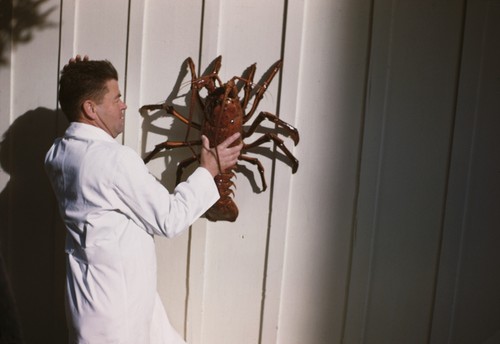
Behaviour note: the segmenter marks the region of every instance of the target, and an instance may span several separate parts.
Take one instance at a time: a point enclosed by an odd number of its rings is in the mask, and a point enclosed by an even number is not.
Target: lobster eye
[[[232,124],[234,124],[234,119],[231,119],[230,122]]]

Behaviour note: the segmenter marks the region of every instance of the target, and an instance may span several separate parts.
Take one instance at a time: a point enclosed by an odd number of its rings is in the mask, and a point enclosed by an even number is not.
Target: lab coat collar
[[[70,125],[66,131],[64,136],[67,138],[75,138],[97,140],[101,140],[111,142],[116,142],[110,135],[100,128],[95,126],[84,123],[78,122],[71,122]]]

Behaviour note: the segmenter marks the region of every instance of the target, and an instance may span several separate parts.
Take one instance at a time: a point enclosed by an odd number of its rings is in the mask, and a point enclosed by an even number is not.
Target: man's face
[[[106,86],[108,91],[103,98],[100,104],[97,104],[95,110],[98,116],[97,123],[96,121],[97,126],[104,130],[114,138],[124,131],[124,121],[125,111],[127,107],[125,103],[121,99],[121,95],[117,80],[107,80]]]

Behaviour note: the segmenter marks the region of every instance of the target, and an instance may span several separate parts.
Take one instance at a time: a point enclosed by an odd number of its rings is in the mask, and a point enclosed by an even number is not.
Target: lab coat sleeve
[[[138,155],[132,149],[125,148],[117,160],[114,181],[114,187],[117,195],[123,204],[120,210],[137,222],[150,234],[173,237],[186,229],[219,199],[219,194],[213,178],[206,168],[198,167],[185,182],[179,184],[171,194],[149,171]]]

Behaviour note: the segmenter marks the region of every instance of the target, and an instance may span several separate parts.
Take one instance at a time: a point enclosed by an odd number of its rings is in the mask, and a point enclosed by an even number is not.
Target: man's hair
[[[105,60],[98,61],[93,60],[91,61],[78,61],[69,63],[62,69],[59,87],[59,100],[62,110],[70,122],[78,120],[82,107],[84,101],[88,99],[95,101],[96,103],[100,103],[105,95],[108,91],[106,84],[109,80],[118,80],[118,74],[115,68],[109,61]]]

